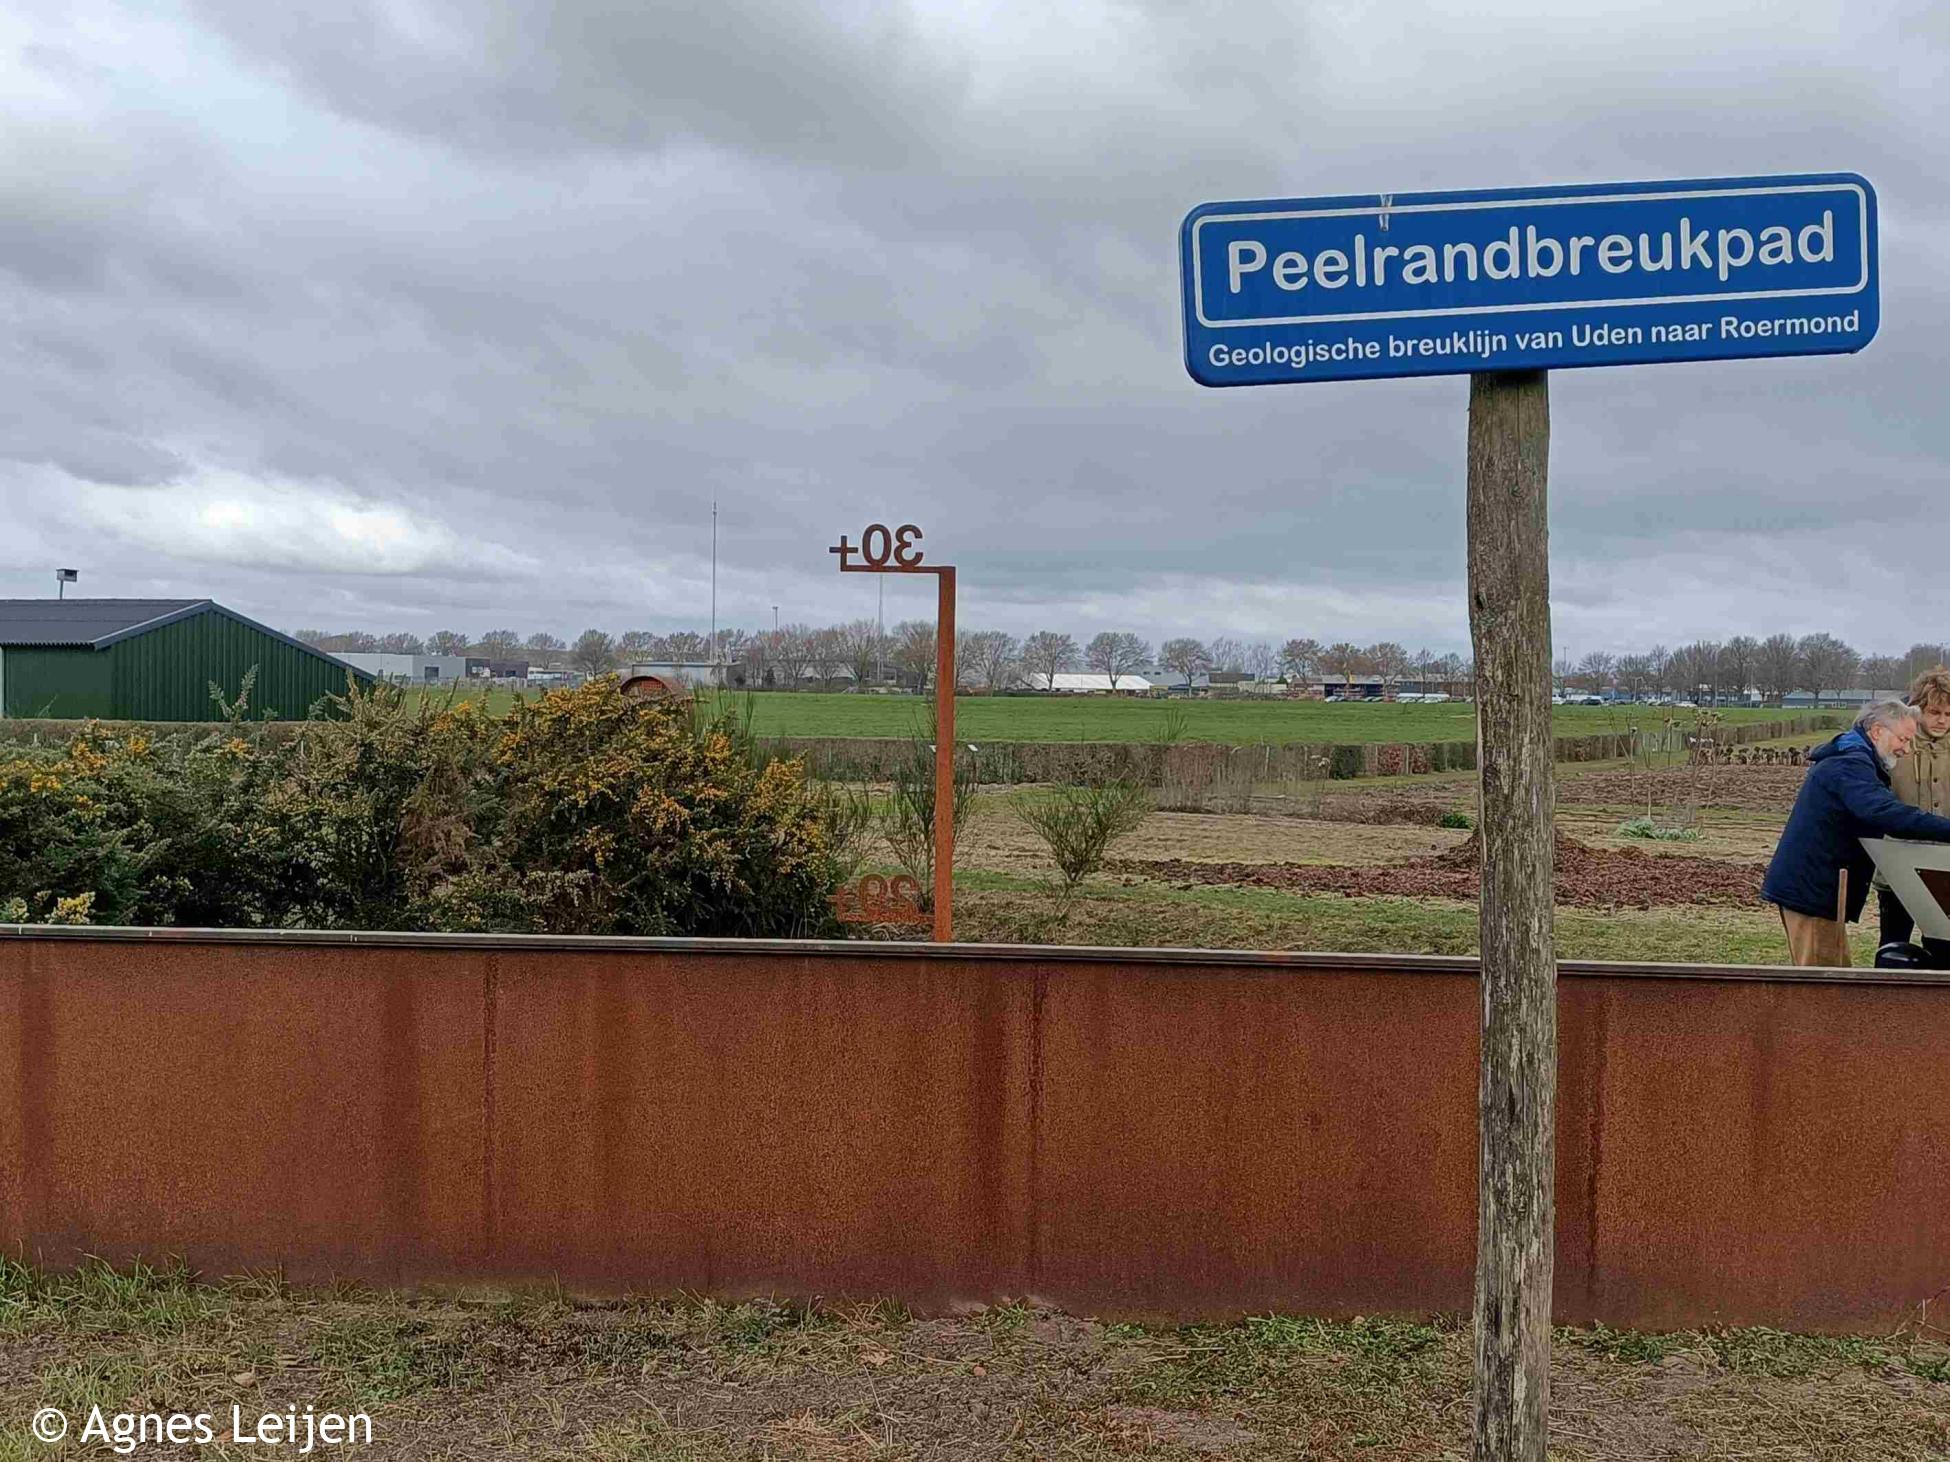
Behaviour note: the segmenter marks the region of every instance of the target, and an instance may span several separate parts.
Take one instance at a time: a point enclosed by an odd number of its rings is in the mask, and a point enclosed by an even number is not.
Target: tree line
[[[301,630],[296,637],[329,652],[371,652],[475,657],[598,674],[634,663],[717,663],[736,668],[744,684],[784,688],[885,683],[926,691],[937,667],[935,626],[915,619],[884,629],[871,618],[823,627],[794,623],[770,631],[720,630],[715,644],[707,633],[586,630],[572,643],[551,634],[493,630],[476,637],[445,629],[430,636]],[[1052,686],[1057,675],[1082,670],[1107,676],[1113,683],[1160,670],[1191,680],[1218,672],[1265,680],[1380,683],[1387,691],[1410,685],[1465,696],[1473,689],[1474,665],[1461,655],[1409,649],[1396,642],[1324,644],[1304,636],[1282,642],[1174,637],[1157,646],[1131,632],[1105,631],[1083,641],[1058,630],[1041,630],[1021,638],[999,630],[975,630],[956,637],[957,679],[963,689],[989,691]],[[1946,662],[1950,649],[1941,643],[1916,643],[1900,654],[1863,654],[1832,634],[1741,636],[1622,654],[1598,651],[1553,666],[1561,689],[1686,699],[1742,698],[1750,690],[1775,703],[1791,691],[1836,692],[1852,688],[1900,690],[1919,672]]]
[[[1718,699],[1741,696],[1751,689],[1775,704],[1791,691],[1809,691],[1819,695],[1853,689],[1903,691],[1917,674],[1945,663],[1950,651],[1944,643],[1918,642],[1899,654],[1864,654],[1832,634],[1819,633],[1798,637],[1779,632],[1764,639],[1738,635],[1723,642],[1705,639],[1671,649],[1659,644],[1644,652],[1617,656],[1595,651],[1574,661],[1560,660],[1553,669],[1565,686],[1596,692],[1611,688],[1633,697],[1651,694]]]

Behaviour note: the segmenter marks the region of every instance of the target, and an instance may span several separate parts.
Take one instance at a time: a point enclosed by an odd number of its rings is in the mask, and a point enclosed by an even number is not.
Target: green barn
[[[139,721],[209,721],[218,717],[209,689],[213,682],[233,700],[250,670],[257,670],[248,710],[252,720],[271,712],[281,719],[302,719],[323,695],[346,692],[348,676],[367,686],[372,677],[323,652],[207,600],[100,599],[0,600],[0,716],[69,719],[92,718]]]

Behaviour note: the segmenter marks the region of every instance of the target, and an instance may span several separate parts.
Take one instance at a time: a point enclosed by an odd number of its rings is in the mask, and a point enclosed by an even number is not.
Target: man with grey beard
[[[1853,727],[1817,749],[1763,883],[1762,898],[1778,906],[1786,931],[1792,965],[1843,968],[1850,965],[1846,926],[1859,918],[1871,885],[1874,862],[1859,840],[1868,836],[1950,842],[1950,820],[1905,804],[1890,789],[1890,770],[1909,747],[1918,727],[1918,712],[1897,700],[1870,703],[1859,715]]]

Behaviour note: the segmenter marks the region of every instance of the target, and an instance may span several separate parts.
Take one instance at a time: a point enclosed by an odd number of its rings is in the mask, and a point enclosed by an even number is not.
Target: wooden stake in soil
[[[1552,890],[1554,797],[1550,692],[1551,635],[1548,581],[1547,476],[1549,425],[1546,374],[1540,371],[1472,376],[1468,436],[1468,574],[1478,705],[1482,851],[1480,916],[1482,1029],[1479,1087],[1479,1234],[1475,1297],[1474,1453],[1480,1462],[1545,1462],[1554,1226],[1554,1105],[1557,1052]]]

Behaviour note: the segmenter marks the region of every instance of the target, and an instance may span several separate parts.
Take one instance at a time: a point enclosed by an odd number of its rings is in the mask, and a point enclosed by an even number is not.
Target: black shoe
[[[1877,951],[1874,963],[1876,968],[1907,969],[1932,969],[1932,963],[1923,948],[1913,943],[1903,942],[1890,942],[1882,945]]]

